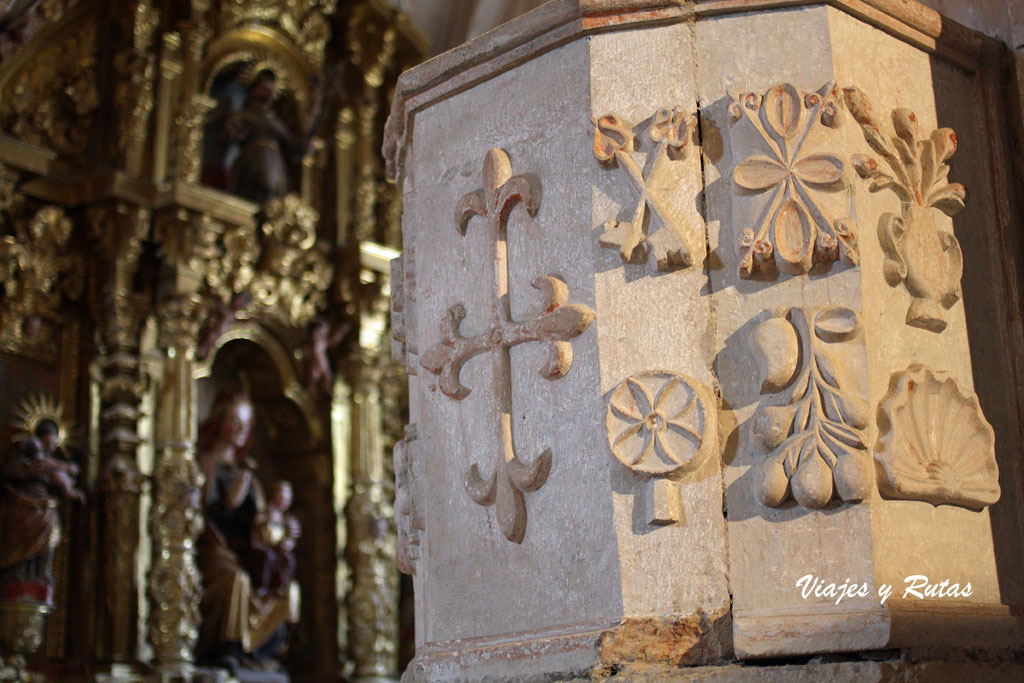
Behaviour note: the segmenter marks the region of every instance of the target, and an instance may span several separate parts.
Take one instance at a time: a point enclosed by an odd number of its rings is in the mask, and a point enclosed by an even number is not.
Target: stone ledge
[[[382,150],[389,178],[398,179],[402,174],[404,152],[411,116],[416,111],[496,76],[542,54],[581,37],[606,31],[699,19],[729,14],[810,6],[832,6],[917,47],[971,70],[983,62],[987,49],[996,41],[946,18],[915,0],[554,0],[405,72],[399,77],[385,130]]]
[[[403,681],[472,680],[568,680],[580,676],[603,678],[629,667],[645,669],[656,667],[670,668],[726,662],[732,659],[731,616],[727,607],[715,614],[696,613],[688,616],[626,618],[613,622],[584,624],[562,630],[552,630],[490,638],[477,638],[422,645],[403,677]]]
[[[779,656],[789,651],[796,642],[806,652],[862,651],[912,648],[916,650],[931,649],[940,652],[955,650],[1011,652],[1021,647],[1024,622],[1005,605],[949,605],[938,603],[917,604],[900,601],[886,607],[872,610],[826,613],[788,613],[768,612],[761,614],[737,610],[735,617],[735,647],[739,657],[753,659]]]

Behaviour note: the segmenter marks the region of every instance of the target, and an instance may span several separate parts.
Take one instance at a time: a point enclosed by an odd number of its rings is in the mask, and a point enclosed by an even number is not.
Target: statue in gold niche
[[[261,204],[287,194],[290,189],[289,170],[296,167],[309,150],[310,140],[323,115],[324,94],[318,78],[312,82],[310,109],[312,123],[308,130],[294,131],[281,117],[275,108],[279,93],[277,76],[273,70],[264,67],[258,71],[245,90],[244,101],[239,95],[240,84],[237,80],[225,79],[225,83],[215,83],[219,104],[207,120],[204,143],[203,182]]]
[[[64,439],[66,432],[59,407],[43,396],[23,403],[19,414],[21,432],[16,443],[0,460],[0,602],[29,602],[51,606],[53,597],[52,561],[61,537],[59,506],[61,500],[84,502],[85,494],[76,487],[75,479],[80,471],[78,465],[66,459]]]
[[[280,668],[275,659],[286,643],[289,625],[298,622],[298,587],[294,580],[294,544],[300,532],[297,522],[287,511],[291,503],[291,487],[282,483],[273,485],[269,507],[256,474],[256,463],[246,455],[253,428],[253,405],[244,393],[218,397],[209,417],[200,428],[197,458],[206,478],[203,496],[206,528],[199,542],[198,559],[204,586],[201,607],[203,620],[198,653],[206,661],[228,667],[240,680],[247,680],[246,670],[274,671]]]

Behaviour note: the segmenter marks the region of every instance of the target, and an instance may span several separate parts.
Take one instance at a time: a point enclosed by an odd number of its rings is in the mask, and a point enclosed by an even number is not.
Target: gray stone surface
[[[957,65],[974,58],[962,42],[939,44],[939,18],[918,4],[872,0],[870,18],[846,2],[781,9],[733,2],[663,6],[648,2],[557,2],[480,40],[402,77],[387,146],[404,193],[402,314],[416,443],[403,485],[423,519],[414,558],[418,653],[406,677],[412,680],[532,680],[653,673],[659,668],[772,657],[904,648],[1005,649],[1019,644],[1021,501],[1019,399],[1008,354],[984,348],[1001,300],[974,302],[1006,277],[984,266],[998,260],[998,176],[992,167],[982,101],[948,105],[976,82]],[[970,412],[975,388],[997,440],[941,447],[948,406],[910,423],[930,464],[999,472],[999,492],[970,493],[968,473],[921,485],[893,484],[881,494],[874,483],[896,459],[878,413],[896,378],[920,364],[949,385]],[[950,138],[936,128],[951,125],[962,135],[948,179],[967,185],[967,208],[951,220],[926,196],[918,204],[856,175],[856,155],[874,154],[852,96],[869,102],[886,141],[915,113],[914,151]],[[494,292],[507,289],[512,321],[529,321],[575,304],[597,315],[566,338],[553,327],[532,334],[560,344],[510,342],[507,323],[457,374],[469,395],[454,396],[438,362],[459,336],[441,327],[447,311],[460,304],[466,312],[457,333],[471,338],[501,323]],[[748,680],[913,680],[947,671],[875,662],[823,662],[805,666],[687,670],[686,677]],[[508,186],[527,197],[499,217],[455,216],[458,205],[486,213],[468,193],[490,187],[481,165],[492,147],[509,158]],[[766,223],[778,268],[749,273],[743,267],[743,231]],[[840,237],[839,219],[854,232],[855,248],[802,256],[794,228],[798,216],[809,231]],[[914,574],[972,586],[971,594],[904,600],[904,578]],[[803,597],[797,583],[807,574],[829,583],[863,583],[864,595]],[[964,252],[964,293],[919,285],[955,275],[955,247],[928,240],[956,233]],[[885,245],[878,227],[892,224],[885,214],[903,215],[925,246]],[[467,493],[465,478],[474,464],[484,481],[497,470],[497,495]],[[548,274],[565,283],[566,293],[550,307],[532,281]],[[778,209],[786,184],[803,177],[797,198],[812,210]],[[693,262],[664,255],[693,229]],[[564,378],[543,377],[556,348]],[[501,418],[507,410],[512,442],[505,456]],[[901,257],[910,264],[899,279],[887,264]],[[550,471],[522,474],[550,453]],[[888,583],[895,589],[883,606],[877,590]],[[789,111],[809,111],[787,129]],[[685,121],[699,117],[692,140]]]

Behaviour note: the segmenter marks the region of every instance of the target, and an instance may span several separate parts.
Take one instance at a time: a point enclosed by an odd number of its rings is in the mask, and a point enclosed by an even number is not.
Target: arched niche
[[[274,28],[253,24],[229,30],[211,42],[201,68],[200,79],[203,92],[215,101],[214,107],[206,116],[203,133],[201,180],[206,185],[261,203],[288,193],[301,191],[303,158],[306,154],[314,108],[320,103],[311,86],[315,71],[295,44]],[[272,95],[260,84],[267,72],[272,74]],[[271,102],[262,108],[260,100]]]
[[[275,336],[248,320],[245,325],[230,329],[217,340],[214,351],[194,372],[198,418],[201,424],[209,414],[219,392],[233,393],[241,387],[248,392],[254,409],[254,423],[248,454],[257,464],[257,474],[265,492],[275,480],[286,480],[292,484],[294,496],[291,512],[297,516],[302,526],[302,534],[296,546],[297,578],[302,593],[300,621],[293,631],[283,663],[296,676],[312,674],[317,652],[324,647],[324,634],[332,634],[337,619],[333,577],[334,554],[323,549],[335,547],[336,515],[333,498],[334,473],[330,442],[323,427],[324,423],[300,382],[291,356]]]

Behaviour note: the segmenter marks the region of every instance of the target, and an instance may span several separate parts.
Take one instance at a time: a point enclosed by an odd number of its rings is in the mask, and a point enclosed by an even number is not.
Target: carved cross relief
[[[569,342],[589,327],[595,315],[591,308],[578,304],[568,304],[568,289],[564,281],[553,275],[538,276],[530,283],[544,294],[544,312],[539,318],[515,322],[510,315],[506,235],[508,217],[515,205],[520,202],[532,216],[536,213],[538,196],[525,176],[512,176],[509,156],[501,149],[490,149],[485,157],[483,167],[483,189],[464,195],[455,209],[456,229],[464,236],[472,216],[480,216],[494,233],[493,274],[495,296],[491,304],[489,326],[478,334],[466,338],[459,329],[467,311],[462,304],[453,305],[442,318],[441,340],[422,355],[420,364],[438,377],[441,391],[455,400],[463,400],[472,391],[460,382],[460,372],[465,363],[477,355],[490,352],[497,381],[499,414],[495,426],[499,450],[490,477],[482,477],[477,463],[471,466],[465,476],[465,488],[475,502],[483,506],[495,505],[499,526],[507,539],[520,544],[524,538],[527,520],[524,493],[538,490],[546,481],[551,465],[551,449],[546,449],[528,464],[515,453],[511,417],[512,377],[509,348],[521,344],[540,341],[548,346],[548,358],[540,374],[551,381],[565,375],[572,365],[572,347]]]

